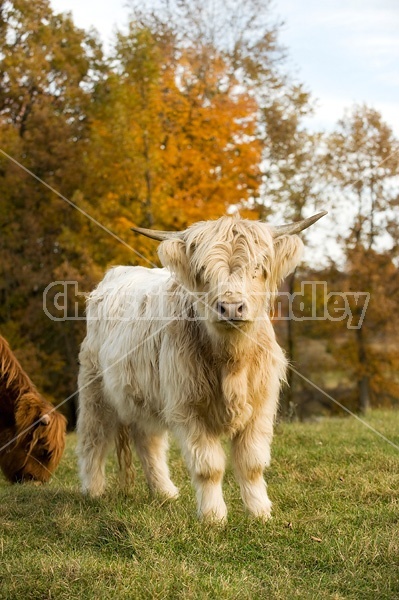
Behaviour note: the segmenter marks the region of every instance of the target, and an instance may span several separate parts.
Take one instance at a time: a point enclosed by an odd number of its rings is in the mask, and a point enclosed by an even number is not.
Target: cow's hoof
[[[217,525],[224,526],[227,522],[227,511],[228,510],[224,509],[215,510],[204,513],[199,513],[199,519],[206,524]]]

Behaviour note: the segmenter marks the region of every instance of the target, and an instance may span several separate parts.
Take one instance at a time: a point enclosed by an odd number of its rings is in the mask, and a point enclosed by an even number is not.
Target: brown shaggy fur
[[[14,355],[5,339],[0,335],[0,467],[7,479],[13,483],[31,480],[46,482],[57,467],[63,453],[65,443],[66,421],[65,417],[55,410],[52,404],[42,398]]]

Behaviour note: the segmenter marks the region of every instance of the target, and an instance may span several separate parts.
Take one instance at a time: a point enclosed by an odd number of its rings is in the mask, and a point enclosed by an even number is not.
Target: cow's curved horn
[[[272,227],[272,233],[274,238],[279,237],[283,235],[290,235],[299,233],[313,224],[321,218],[327,214],[327,211],[323,211],[301,221],[293,223],[277,226]]]
[[[131,227],[131,230],[137,233],[139,233],[150,238],[158,241],[162,241],[172,239],[181,238],[184,232],[180,231],[165,231],[148,229],[134,226],[135,227]]]

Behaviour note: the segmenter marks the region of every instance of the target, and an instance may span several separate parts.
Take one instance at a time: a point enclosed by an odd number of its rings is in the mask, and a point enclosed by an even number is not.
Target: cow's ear
[[[170,269],[176,276],[180,282],[187,286],[191,286],[191,278],[189,266],[190,262],[187,253],[186,243],[179,239],[173,239],[169,240],[166,240],[159,245],[158,252],[162,265]]]
[[[275,258],[272,267],[272,277],[274,285],[278,286],[285,277],[294,271],[294,270],[301,260],[304,246],[302,240],[296,235],[285,235],[275,239],[274,244]]]

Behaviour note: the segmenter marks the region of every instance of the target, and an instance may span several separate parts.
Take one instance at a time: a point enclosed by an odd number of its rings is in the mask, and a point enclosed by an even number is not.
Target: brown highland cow
[[[52,404],[47,401],[40,395],[11,350],[6,340],[0,335],[0,467],[7,479],[13,483],[31,480],[46,482],[57,467],[63,453],[65,444],[66,420],[64,416],[55,410]]]

